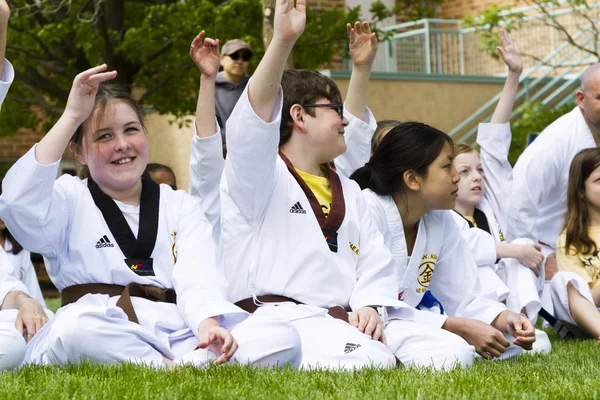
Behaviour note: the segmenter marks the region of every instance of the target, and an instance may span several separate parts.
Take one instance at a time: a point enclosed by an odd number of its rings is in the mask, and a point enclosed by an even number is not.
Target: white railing
[[[382,28],[391,35],[389,40],[381,44],[373,70],[380,72],[389,72],[452,75],[469,75],[492,76],[505,74],[506,68],[503,63],[490,57],[482,48],[480,41],[481,30],[486,27],[473,27],[465,28],[461,20],[427,19],[398,24]],[[547,24],[547,15],[541,12],[537,6],[533,6],[504,11],[502,15],[523,14],[522,24],[513,33],[524,56],[525,69],[535,68],[539,61],[567,42],[566,35]],[[578,14],[577,10],[586,10],[586,16],[594,20],[600,17],[600,2],[586,6],[572,7],[563,0],[555,5],[550,3],[547,7],[550,13],[573,36],[590,23]],[[539,67],[541,71],[546,67],[555,68],[557,64]],[[568,63],[557,65],[561,67],[575,66]]]

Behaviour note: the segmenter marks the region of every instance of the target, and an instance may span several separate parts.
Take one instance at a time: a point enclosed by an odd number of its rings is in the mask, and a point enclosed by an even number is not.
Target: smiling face
[[[341,116],[336,109],[328,107],[310,107],[314,115],[314,117],[307,113],[304,114],[304,121],[306,125],[307,139],[307,143],[311,149],[318,153],[319,162],[324,163],[334,159],[338,156],[346,151],[346,145],[344,135],[344,129],[349,123],[347,119]],[[332,102],[326,99],[320,99],[314,104],[331,104]]]
[[[478,151],[473,150],[466,153],[462,153],[456,156],[454,160],[454,165],[459,174],[461,179],[458,184],[459,190],[456,202],[464,208],[471,208],[477,206],[480,202],[485,190],[484,172]]]
[[[445,143],[444,147],[436,159],[429,165],[426,176],[421,178],[422,182],[420,186],[420,196],[427,210],[445,210],[454,208],[458,190],[458,183],[461,179],[454,167],[452,162],[453,158],[453,148],[449,143]]]
[[[90,119],[85,123],[82,143],[78,146],[74,146],[74,155],[80,163],[88,166],[90,175],[104,192],[122,192],[130,190],[137,185],[141,185],[140,178],[146,167],[148,160],[148,143],[140,120],[135,110],[127,102],[116,100],[109,100],[103,111],[96,109]]]

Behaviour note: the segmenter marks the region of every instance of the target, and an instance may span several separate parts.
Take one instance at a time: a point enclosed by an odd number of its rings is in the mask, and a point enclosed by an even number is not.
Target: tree
[[[543,24],[553,29],[574,48],[578,49],[582,52],[591,56],[595,63],[600,60],[600,31],[597,26],[599,21],[598,8],[591,8],[587,0],[523,0],[518,4],[530,6],[541,15]],[[475,17],[469,15],[465,20],[465,26],[477,27],[481,28],[480,42],[484,50],[494,58],[499,58],[495,49],[499,40],[498,28],[503,25],[509,32],[523,26],[528,16],[524,12],[507,13],[505,12],[517,6],[517,2],[512,5],[499,6],[495,4],[485,9],[483,13]],[[575,21],[575,29],[571,28],[555,11],[561,8],[572,8],[572,17],[568,21]],[[586,30],[592,33],[592,40],[588,40],[589,36],[584,35],[578,36],[577,31]],[[543,62],[543,60],[533,54],[523,53],[523,55],[533,58],[536,62]],[[586,66],[591,62],[587,61]]]
[[[22,0],[9,2],[12,10],[8,36],[7,56],[15,66],[16,78],[0,116],[0,136],[13,134],[19,128],[35,128],[43,121],[45,129],[56,120],[63,110],[73,78],[80,71],[105,62],[110,68],[119,71],[116,81],[131,89],[143,105],[161,113],[171,113],[180,121],[195,110],[198,77],[196,69],[188,54],[191,41],[201,29],[205,29],[208,36],[218,37],[222,42],[234,38],[242,38],[253,47],[256,57],[252,61],[251,70],[257,65],[265,49],[262,32],[262,7],[259,0],[187,0]],[[311,21],[297,47],[294,60],[296,68],[313,68],[327,63],[347,45],[345,23],[359,19],[360,8],[349,10],[336,9],[310,12]]]

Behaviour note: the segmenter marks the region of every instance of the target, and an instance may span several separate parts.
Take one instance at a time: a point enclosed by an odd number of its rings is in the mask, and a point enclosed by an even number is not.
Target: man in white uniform
[[[519,158],[513,170],[513,182],[509,201],[507,217],[508,225],[507,234],[509,241],[519,238],[529,238],[541,244],[545,258],[545,270],[546,288],[557,270],[556,259],[554,255],[557,239],[562,229],[564,214],[566,210],[566,199],[569,167],[575,155],[581,150],[597,146],[600,141],[600,62],[590,66],[582,76],[580,90],[576,93],[577,107],[548,126],[524,152]],[[552,304],[548,296],[549,291],[545,289],[543,294],[542,303],[545,309],[552,313]]]

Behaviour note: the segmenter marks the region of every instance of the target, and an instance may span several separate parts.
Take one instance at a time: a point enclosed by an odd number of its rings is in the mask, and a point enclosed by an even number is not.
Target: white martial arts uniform
[[[451,357],[451,351],[463,352],[465,342],[460,338],[440,329],[433,331],[430,326],[441,328],[447,316],[476,319],[489,324],[502,312],[506,310],[506,306],[498,300],[494,290],[483,291],[478,281],[476,264],[468,246],[462,237],[450,211],[437,210],[428,212],[421,218],[412,256],[408,256],[403,226],[396,204],[390,196],[380,196],[367,189],[363,193],[369,204],[370,212],[379,230],[383,233],[386,245],[391,249],[398,274],[400,299],[415,308],[420,302],[428,289],[444,308],[445,316],[424,312],[415,315],[415,321],[422,320],[424,324],[428,325],[432,336],[441,332],[447,336],[438,338],[436,343],[452,340],[456,343],[452,346],[440,344],[438,357]],[[549,342],[545,333],[541,331],[535,331],[538,339],[534,345],[534,351],[549,352]],[[503,359],[519,355],[522,349],[513,343],[499,359]],[[512,342],[513,337],[505,332],[505,337]],[[389,343],[391,334],[386,331]],[[458,339],[464,342],[460,347]]]
[[[120,296],[89,294],[59,310],[54,320],[42,328],[27,347],[26,362],[65,364],[89,359],[99,362],[127,361],[162,366],[165,358],[201,366],[216,355],[206,349],[193,351],[198,342],[198,327],[205,318],[220,316],[221,325],[232,332],[240,347],[231,360],[261,365],[298,364],[300,357],[299,339],[292,325],[277,320],[248,315],[227,300],[226,283],[216,264],[212,232],[199,204],[183,191],[174,191],[166,185],[160,185],[160,197],[156,243],[151,254],[155,271],[149,275],[139,275],[124,262],[124,255],[93,198],[85,180],[65,175],[55,181],[59,162],[45,166],[35,160],[35,146],[9,170],[3,184],[3,193],[0,197],[0,216],[23,246],[44,256],[49,275],[59,291],[72,285],[95,283],[126,285],[133,282],[164,288],[174,288],[177,293],[177,304],[155,302],[139,297],[131,297],[140,324],[130,322],[122,309],[115,305]],[[140,207],[116,203],[135,236],[138,231]]]
[[[3,66],[4,66],[2,75],[0,77],[0,109],[3,102],[14,79],[14,69],[11,63],[6,59],[3,60],[4,63]]]
[[[222,234],[225,272],[235,301],[253,296],[270,295],[284,296],[304,304],[299,306],[289,302],[282,305],[262,304],[259,310],[292,322],[301,337],[304,367],[355,368],[371,365],[390,367],[395,365],[395,357],[383,344],[368,337],[346,323],[327,315],[327,307],[338,306],[353,310],[372,305],[390,306],[409,309],[406,305],[396,300],[397,290],[390,253],[383,245],[381,235],[373,230],[364,200],[356,183],[340,176],[344,200],[345,212],[342,223],[337,232],[337,252],[331,251],[306,194],[278,153],[283,92],[279,92],[271,123],[267,123],[257,116],[249,103],[247,87],[227,122],[227,140],[228,152],[221,186]],[[334,190],[333,205],[327,218],[328,223],[337,207]],[[393,317],[397,310],[390,309]]]
[[[5,248],[7,256],[13,266],[13,277],[23,282],[28,289],[28,294],[37,301],[45,308],[46,306],[45,302],[33,264],[31,260],[31,253],[23,249],[19,253],[15,254],[12,251],[13,247],[9,240],[5,240]]]
[[[513,257],[496,261],[496,243],[505,241],[506,224],[508,205],[508,198],[512,183],[512,168],[508,161],[511,139],[510,124],[488,124],[480,123],[478,129],[477,142],[480,146],[480,158],[484,172],[485,191],[481,200],[476,208],[484,214],[490,230],[489,234],[481,229],[469,227],[465,219],[458,213],[452,213],[465,240],[471,249],[477,262],[480,282],[484,290],[491,289],[496,291],[500,300],[505,301],[509,310],[520,313],[524,308],[528,317],[535,323],[541,304],[540,298],[544,285],[544,274],[542,269],[539,277]],[[534,243],[531,239],[519,238],[513,240],[512,244],[523,244]]]
[[[554,251],[557,239],[561,231],[565,211],[569,169],[574,156],[583,149],[597,147],[592,134],[579,108],[575,107],[571,112],[559,118],[546,128],[520,156],[513,170],[513,182],[508,203],[507,222],[508,220],[507,235],[510,241],[515,238],[528,238],[540,243],[545,257]],[[552,303],[549,298],[549,281],[546,285],[542,299],[542,305],[548,312],[553,313]]]

